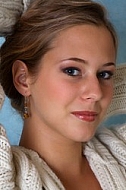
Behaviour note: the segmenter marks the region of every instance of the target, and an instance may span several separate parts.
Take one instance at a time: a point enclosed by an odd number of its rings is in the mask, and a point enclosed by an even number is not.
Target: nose
[[[82,99],[84,99],[88,101],[93,101],[91,102],[95,101],[99,101],[102,97],[103,95],[102,86],[100,82],[97,77],[96,75],[95,77],[91,77],[87,78],[87,79],[83,84],[82,97],[81,95]]]

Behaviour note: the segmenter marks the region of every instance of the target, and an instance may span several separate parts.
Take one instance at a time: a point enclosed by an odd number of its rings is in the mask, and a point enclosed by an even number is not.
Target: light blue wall
[[[118,51],[117,64],[124,63],[126,62],[126,0],[97,0],[95,1],[100,2],[107,7],[109,13],[109,17],[113,23],[117,31],[119,40],[119,47]],[[13,108],[11,108],[8,98],[6,98],[3,106],[1,110],[0,111],[0,123],[2,123],[6,129],[7,130],[7,134],[10,140],[11,144],[18,144],[22,128],[23,123],[21,118],[16,112]],[[122,123],[126,121],[126,119],[125,115],[120,116],[122,117],[119,116],[113,117],[104,124],[108,124],[107,125],[113,124]],[[0,38],[0,43],[3,43],[3,38]]]
[[[21,118],[19,114],[17,114],[17,112],[11,107],[9,99],[6,96],[2,109],[0,111],[0,124],[1,124],[5,127],[7,134],[7,135],[9,139],[11,144],[15,145],[18,144],[20,137],[20,136],[22,129],[23,123]],[[2,37],[0,37],[0,45],[4,42],[4,38]]]
[[[19,114],[17,114],[17,112],[10,106],[10,102],[8,98],[6,96],[6,98],[3,105],[2,109],[0,111],[0,122],[6,129],[7,135],[11,143],[12,144],[16,145],[19,141],[20,136],[22,129],[22,124],[23,126],[22,120]]]
[[[102,4],[107,8],[108,12],[108,16],[112,22],[118,34],[119,43],[118,56],[117,61],[118,65],[120,63],[126,62],[126,0],[96,0],[96,2],[100,2]]]
[[[96,2],[100,2],[102,4],[107,8],[108,12],[108,16],[113,24],[117,32],[118,36],[118,43],[119,43],[117,59],[117,64],[124,63],[126,63],[126,0],[95,0]],[[112,125],[116,125],[121,124],[125,122],[126,122],[126,115],[124,114],[119,115],[113,116],[103,123],[104,124],[108,126]]]

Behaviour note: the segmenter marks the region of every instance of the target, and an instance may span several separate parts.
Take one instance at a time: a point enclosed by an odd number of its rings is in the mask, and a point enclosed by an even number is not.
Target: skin
[[[31,116],[24,123],[24,127],[21,139],[20,145],[36,151],[49,165],[61,180],[66,188],[69,189],[92,189],[91,179],[94,189],[100,189],[100,186],[98,182],[90,168],[86,159],[82,154],[82,142],[87,142],[93,137],[99,124],[102,120],[111,101],[113,93],[113,83],[112,76],[115,70],[115,60],[116,56],[112,36],[106,28],[89,25],[82,25],[80,26],[75,26],[65,30],[57,36],[52,45],[53,48],[48,52],[46,54],[41,61],[40,65],[41,65],[36,79],[33,80],[24,63],[20,61],[15,61],[13,68],[13,77],[15,86],[20,93],[25,96],[30,96],[30,108]],[[24,72],[25,74],[23,80],[20,79]],[[79,112],[83,110],[83,114]]]

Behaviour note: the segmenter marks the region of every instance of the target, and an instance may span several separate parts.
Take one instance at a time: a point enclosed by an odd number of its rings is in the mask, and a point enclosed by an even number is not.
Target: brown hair
[[[36,75],[37,71],[38,71],[39,61],[44,55],[51,47],[51,44],[53,40],[59,32],[69,27],[76,25],[87,24],[91,24],[99,26],[101,25],[107,28],[110,32],[112,36],[115,47],[115,49],[117,48],[116,39],[116,34],[114,29],[110,22],[108,21],[105,8],[99,4],[89,0],[35,0],[30,6],[26,12],[20,17],[14,28],[13,33],[7,36],[5,43],[1,46],[1,55],[0,78],[1,85],[2,85],[6,95],[10,98],[13,105],[18,110],[22,110],[21,106],[22,104],[22,96],[16,89],[13,83],[12,71],[12,67],[13,63],[17,60],[22,60],[26,64],[28,69],[31,74]]]

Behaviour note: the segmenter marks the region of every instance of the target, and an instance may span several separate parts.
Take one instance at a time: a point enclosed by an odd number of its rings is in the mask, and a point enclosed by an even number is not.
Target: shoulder
[[[97,134],[96,132],[96,137],[101,139],[101,135],[102,137],[106,142],[107,139],[105,138],[110,138],[115,139],[120,142],[123,142],[126,146],[126,124],[121,124],[123,125],[119,125],[109,129],[109,128],[102,127],[98,129]]]
[[[42,183],[40,177],[36,168],[31,159],[31,155],[33,155],[32,151],[19,147],[20,146],[15,147],[11,147],[11,146],[6,135],[5,129],[0,124],[0,187],[7,189],[13,189],[17,187],[19,187],[23,190],[30,189],[41,189],[42,185]]]
[[[97,154],[100,155],[100,156],[105,158],[106,156],[106,160],[110,161],[114,162],[113,161],[117,162],[122,165],[122,166],[126,168],[126,124],[122,124],[124,125],[117,126],[111,129],[102,127],[98,129],[94,138],[88,143],[87,144],[87,148],[86,148],[90,153],[90,151],[95,153],[93,154]]]
[[[97,131],[96,136],[97,139],[106,147],[116,160],[116,161],[124,167],[126,168],[126,124],[122,124],[124,125],[120,125],[115,127],[111,129],[105,128],[101,128]]]
[[[18,146],[11,146],[6,135],[5,129],[0,125],[0,187],[2,187],[2,189],[14,189],[19,188],[22,190],[34,189],[39,190],[43,188],[41,187],[47,187],[47,189],[64,189],[61,182],[42,158],[40,158],[38,154],[35,152],[26,148]]]
[[[5,188],[9,189],[13,189],[15,187],[15,183],[13,179],[14,179],[15,175],[13,161],[12,162],[13,158],[12,151],[11,152],[11,147],[7,138],[6,135],[5,129],[0,125],[0,187],[3,187],[3,189]]]
[[[126,186],[126,131],[126,125],[121,125],[123,126],[119,126],[112,129],[104,128],[99,128],[94,138],[86,144],[84,151],[85,156],[86,156],[89,163],[97,178],[100,182],[101,185],[103,189],[120,189],[124,190]]]

